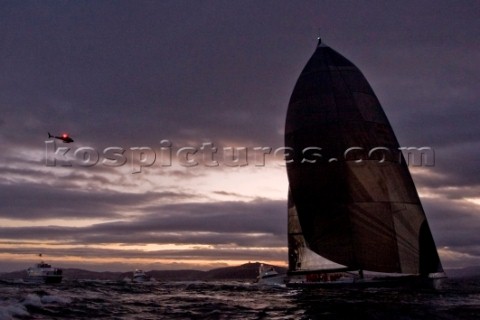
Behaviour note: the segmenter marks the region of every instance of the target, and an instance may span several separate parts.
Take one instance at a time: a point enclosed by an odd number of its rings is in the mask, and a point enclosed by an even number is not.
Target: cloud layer
[[[0,69],[0,161],[0,249],[12,259],[44,251],[53,257],[102,258],[145,258],[166,257],[180,261],[203,260],[211,262],[261,260],[286,261],[286,180],[284,171],[266,168],[221,166],[217,168],[151,167],[133,175],[129,167],[112,168],[104,166],[63,168],[45,166],[45,142],[48,131],[57,134],[67,131],[75,138],[74,149],[84,146],[100,150],[112,146],[122,147],[151,146],[158,150],[162,139],[171,140],[176,148],[211,142],[217,146],[282,147],[286,109],[295,81],[314,49],[319,26],[324,41],[353,61],[364,73],[378,96],[402,146],[429,146],[435,150],[435,167],[413,169],[435,239],[447,264],[458,267],[462,256],[468,255],[470,263],[480,263],[480,239],[476,236],[479,224],[480,164],[479,93],[477,89],[480,72],[477,1],[464,1],[457,4],[447,1],[404,1],[398,4],[373,1],[359,5],[343,1],[243,1],[239,3],[214,1],[108,2],[46,2],[24,1],[20,3],[7,2],[0,4]],[[178,244],[178,250],[165,247],[150,252],[135,246]]]

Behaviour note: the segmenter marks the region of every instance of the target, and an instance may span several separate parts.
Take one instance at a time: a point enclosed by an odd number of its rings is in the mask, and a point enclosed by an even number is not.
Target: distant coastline
[[[197,281],[220,280],[228,280],[251,281],[255,280],[258,275],[260,261],[253,263],[248,263],[237,266],[217,268],[205,271],[191,269],[183,270],[153,270],[145,272],[147,275],[154,278],[158,281]],[[121,280],[132,277],[132,272],[114,272],[106,271],[102,272],[71,268],[63,269],[64,280],[68,280]],[[0,279],[4,280],[21,279],[26,277],[26,270],[4,273],[0,273]],[[267,264],[263,264],[268,267],[273,266],[279,273],[285,273],[287,268]]]
[[[253,263],[248,263],[237,266],[217,268],[206,271],[192,269],[178,270],[152,270],[146,272],[149,277],[153,277],[158,281],[204,281],[227,280],[252,281],[256,279],[261,262],[255,262]],[[72,268],[63,269],[64,279],[69,280],[121,280],[132,277],[132,272],[117,272],[103,271],[103,272]],[[447,278],[455,278],[480,277],[480,266],[471,266],[467,267],[446,269]],[[25,270],[10,272],[0,273],[0,280],[22,279],[27,275]],[[268,267],[272,266],[280,273],[286,273],[287,268],[267,264],[263,264]]]

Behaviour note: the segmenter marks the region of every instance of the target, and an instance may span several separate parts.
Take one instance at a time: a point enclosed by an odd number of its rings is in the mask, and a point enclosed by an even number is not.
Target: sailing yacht
[[[317,48],[299,76],[290,99],[287,113],[285,131],[285,146],[291,153],[287,162],[287,172],[289,183],[288,207],[289,285],[322,284],[343,284],[393,281],[431,281],[445,277],[433,238],[418,194],[392,128],[373,90],[360,70],[346,58],[319,40]]]

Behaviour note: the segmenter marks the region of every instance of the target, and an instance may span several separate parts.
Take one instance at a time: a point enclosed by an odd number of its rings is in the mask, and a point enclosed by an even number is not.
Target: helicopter
[[[63,135],[57,136],[51,135],[49,131],[48,133],[48,137],[50,138],[54,138],[62,140],[65,143],[70,143],[75,141],[66,133],[61,134]]]

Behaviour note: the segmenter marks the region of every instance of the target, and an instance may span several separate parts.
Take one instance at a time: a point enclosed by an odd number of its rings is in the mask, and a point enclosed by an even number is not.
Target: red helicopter
[[[48,137],[50,138],[54,138],[62,140],[65,143],[70,143],[75,141],[66,133],[64,133],[60,136],[55,136],[50,134],[50,132],[48,132]]]

